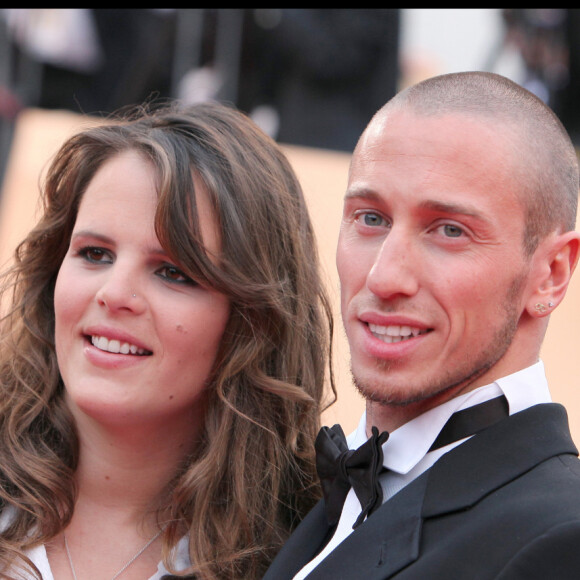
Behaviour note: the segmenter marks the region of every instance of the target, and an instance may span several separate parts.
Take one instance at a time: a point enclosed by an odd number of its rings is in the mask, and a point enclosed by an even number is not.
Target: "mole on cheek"
[[[176,330],[181,333],[187,333],[187,332],[181,324],[179,324],[176,326]]]

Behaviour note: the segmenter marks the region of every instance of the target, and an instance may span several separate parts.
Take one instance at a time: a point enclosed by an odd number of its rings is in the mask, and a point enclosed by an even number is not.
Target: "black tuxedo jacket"
[[[514,415],[487,429],[444,455],[426,472],[397,493],[341,543],[307,578],[311,580],[470,580],[498,579],[547,580],[580,579],[580,462],[569,432],[566,411],[561,405],[550,403],[535,406]],[[333,531],[326,523],[323,500],[308,515],[281,550],[265,575],[264,580],[289,580],[322,549]]]

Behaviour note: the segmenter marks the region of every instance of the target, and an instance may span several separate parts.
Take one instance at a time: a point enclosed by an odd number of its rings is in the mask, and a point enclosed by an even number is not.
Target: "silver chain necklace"
[[[161,534],[163,530],[159,530],[128,562],[110,579],[115,580],[131,565],[142,555],[145,551]],[[63,531],[64,542],[67,556],[70,567],[72,574],[74,580],[78,580],[76,574],[65,533]]]

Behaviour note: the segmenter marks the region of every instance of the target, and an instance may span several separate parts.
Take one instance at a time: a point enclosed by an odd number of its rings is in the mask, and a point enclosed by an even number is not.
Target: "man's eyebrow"
[[[453,215],[470,217],[483,223],[489,223],[489,218],[484,215],[479,209],[469,204],[457,202],[449,202],[433,199],[429,199],[419,203],[419,208],[424,211],[448,215]],[[375,190],[364,187],[360,188],[354,187],[346,191],[344,199],[345,202],[358,199],[376,203],[384,202],[383,197]]]
[[[344,200],[347,201],[351,199],[367,199],[370,201],[376,201],[381,199],[379,194],[373,190],[366,188],[352,188],[348,189],[344,197]]]
[[[420,205],[421,208],[427,210],[440,213],[461,215],[471,217],[483,221],[488,221],[486,217],[477,209],[470,205],[453,202],[446,202],[435,200],[425,200]]]

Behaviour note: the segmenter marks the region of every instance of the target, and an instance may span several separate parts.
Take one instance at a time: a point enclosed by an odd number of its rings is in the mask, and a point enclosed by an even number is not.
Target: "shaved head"
[[[550,108],[534,95],[519,85],[500,75],[484,72],[463,72],[432,77],[401,92],[388,102],[372,119],[370,125],[380,123],[393,112],[404,109],[420,116],[464,115],[485,123],[513,141],[514,153],[510,170],[520,185],[519,195],[526,210],[526,225],[523,243],[526,253],[531,255],[542,238],[555,231],[563,232],[575,229],[579,182],[578,161],[574,147],[564,127]]]

